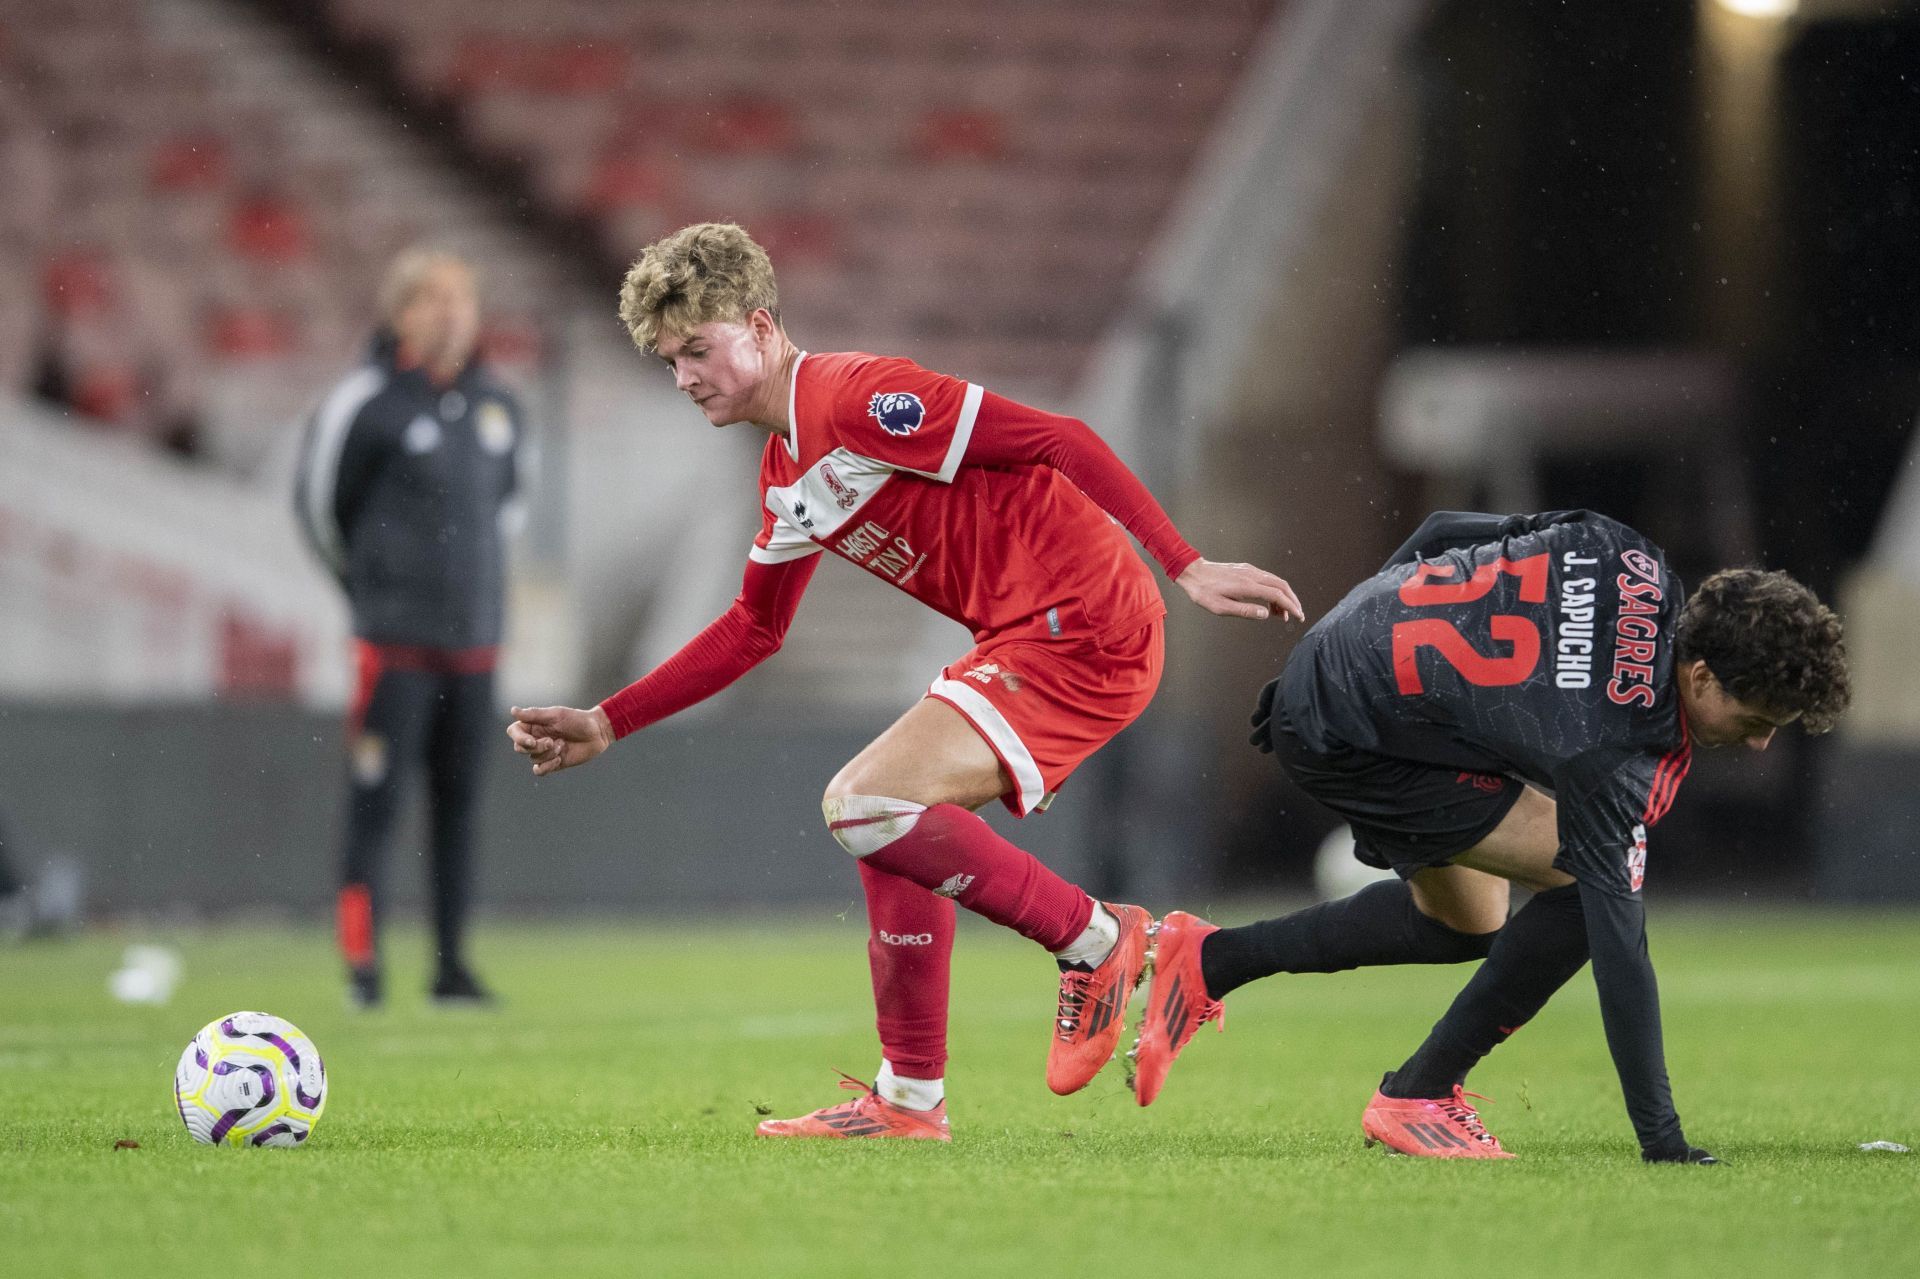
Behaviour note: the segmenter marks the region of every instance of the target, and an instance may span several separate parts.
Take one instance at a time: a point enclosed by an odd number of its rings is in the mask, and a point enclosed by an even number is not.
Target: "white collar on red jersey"
[[[792,459],[797,463],[799,459],[797,409],[797,388],[800,367],[808,353],[803,350],[796,359],[790,381],[789,392],[789,428],[786,438],[786,445]]]

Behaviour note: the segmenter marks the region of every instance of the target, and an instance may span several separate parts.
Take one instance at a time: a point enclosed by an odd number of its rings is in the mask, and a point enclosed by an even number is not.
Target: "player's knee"
[[[1479,932],[1464,932],[1452,929],[1451,947],[1457,957],[1455,963],[1487,958],[1504,924],[1503,923],[1489,931]]]
[[[832,835],[841,846],[856,857],[868,857],[911,832],[925,810],[925,806],[909,801],[879,796],[837,793],[831,786],[822,804],[824,818]]]
[[[844,764],[832,778],[825,789],[823,801],[845,800],[861,796],[881,795],[896,788],[888,784],[888,772],[872,758],[873,752],[868,751]]]
[[[1462,963],[1487,957],[1505,922],[1504,913],[1498,916],[1454,913],[1453,917],[1437,917],[1415,908],[1414,915],[1424,923],[1427,940],[1425,948],[1435,962]]]
[[[1461,962],[1484,957],[1509,916],[1510,892],[1507,880],[1468,869],[1449,867],[1420,872],[1409,884],[1409,923],[1421,933],[1425,946],[1435,954],[1439,962]]]
[[[1426,883],[1424,873],[1411,884],[1411,910],[1438,930],[1461,935],[1487,937],[1487,946],[1506,922],[1509,913],[1510,893],[1507,881],[1490,876],[1475,875],[1457,878],[1465,882]]]

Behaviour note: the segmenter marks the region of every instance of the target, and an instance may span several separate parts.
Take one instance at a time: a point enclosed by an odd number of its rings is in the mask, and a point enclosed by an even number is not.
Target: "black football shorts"
[[[1355,750],[1321,753],[1310,750],[1281,718],[1276,718],[1271,736],[1275,757],[1289,777],[1311,796],[1350,822],[1360,862],[1410,878],[1421,869],[1445,863],[1481,842],[1508,813],[1526,786],[1511,776],[1438,767]]]

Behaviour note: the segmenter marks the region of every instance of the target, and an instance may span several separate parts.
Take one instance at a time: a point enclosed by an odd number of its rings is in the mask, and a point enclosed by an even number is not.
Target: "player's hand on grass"
[[[1216,563],[1203,558],[1194,561],[1175,580],[1196,604],[1217,615],[1264,619],[1275,613],[1300,621],[1304,621],[1304,612],[1293,590],[1285,580],[1253,565],[1242,563]]]
[[[514,719],[506,729],[515,751],[530,757],[536,777],[589,762],[613,744],[614,736],[610,721],[604,710],[597,706],[586,710],[567,707],[510,708]]]

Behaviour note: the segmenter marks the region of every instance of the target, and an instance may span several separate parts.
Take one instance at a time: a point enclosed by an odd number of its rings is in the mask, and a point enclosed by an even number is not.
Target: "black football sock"
[[[1411,1058],[1382,1084],[1382,1092],[1391,1097],[1428,1098],[1448,1096],[1482,1058],[1530,1019],[1589,960],[1585,926],[1577,884],[1535,894],[1499,933],[1488,957]]]
[[[1217,999],[1245,983],[1276,973],[1327,973],[1368,966],[1460,963],[1486,957],[1499,932],[1476,934],[1461,933],[1419,912],[1405,881],[1376,882],[1347,898],[1320,904],[1283,917],[1236,928],[1224,928],[1205,937],[1201,951],[1202,974],[1210,997]]]

